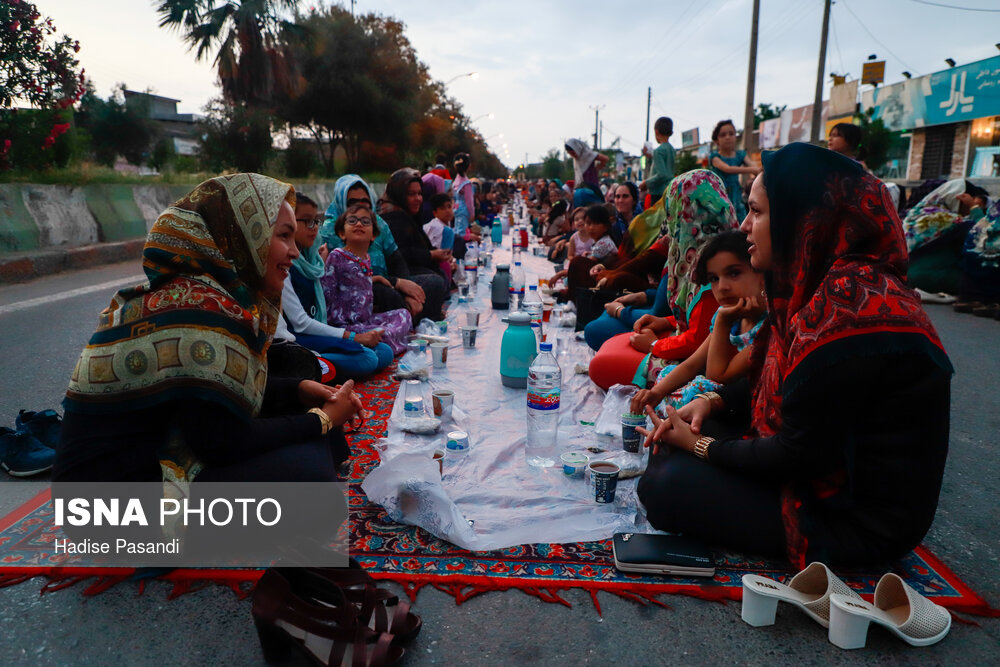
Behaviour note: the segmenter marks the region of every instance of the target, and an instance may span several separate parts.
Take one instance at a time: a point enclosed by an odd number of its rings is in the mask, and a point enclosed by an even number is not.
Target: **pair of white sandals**
[[[881,625],[912,646],[929,646],[946,637],[951,627],[951,614],[943,608],[917,593],[896,574],[888,573],[881,578],[876,587],[873,603],[867,602],[837,577],[822,563],[814,562],[785,584],[757,575],[747,574],[742,577],[743,590],[742,617],[745,622],[756,627],[774,625],[777,605],[780,600],[795,605],[823,627],[828,628],[830,642],[843,649],[863,648],[866,644],[868,629],[872,621]]]

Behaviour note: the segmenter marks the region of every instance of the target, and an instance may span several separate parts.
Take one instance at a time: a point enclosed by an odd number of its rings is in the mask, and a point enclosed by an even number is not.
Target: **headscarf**
[[[318,237],[309,248],[299,248],[300,254],[293,262],[293,267],[304,277],[312,281],[315,297],[315,310],[312,317],[317,321],[327,325],[326,300],[319,279],[325,274],[325,263],[318,251]]]
[[[409,185],[415,182],[422,185],[422,181],[418,171],[412,168],[404,167],[393,173],[390,177],[383,195],[378,204],[378,211],[380,215],[390,211],[399,210],[405,212],[408,216],[413,217],[406,207]]]
[[[765,275],[770,328],[763,330],[755,343],[754,363],[758,369],[751,420],[754,432],[765,437],[780,432],[782,403],[807,381],[822,382],[821,371],[846,360],[887,353],[924,353],[946,370],[953,370],[942,345],[915,292],[906,286],[907,252],[899,220],[885,186],[849,158],[809,144],[795,142],[778,151],[763,153],[764,180],[770,205],[770,228],[774,267]],[[789,556],[793,563],[803,562],[807,546],[798,526],[798,494],[790,485],[782,491],[783,512]],[[816,493],[833,494],[843,483],[842,475],[834,473],[826,479],[811,481]]]
[[[663,276],[668,282],[669,302],[674,315],[680,321],[686,321],[701,291],[693,278],[693,272],[701,248],[710,238],[724,231],[737,228],[739,224],[722,182],[715,174],[707,170],[692,170],[673,179],[664,196],[668,213],[662,224],[661,236],[670,240]]]
[[[119,291],[101,314],[97,330],[84,349],[72,375],[64,406],[68,411],[106,413],[147,408],[177,398],[192,398],[219,403],[242,418],[259,414],[267,375],[266,353],[280,316],[280,302],[270,302],[262,293],[273,224],[284,201],[295,207],[294,189],[289,185],[258,174],[239,174],[207,180],[163,212],[152,225],[143,250],[143,266],[148,282]]]
[[[979,219],[968,233],[964,245],[962,258],[963,278],[963,298],[973,298],[987,302],[1000,301],[1000,200],[995,200],[987,209],[985,216]]]
[[[912,252],[925,246],[944,235],[956,225],[965,225],[971,228],[972,221],[967,219],[959,213],[960,204],[958,196],[968,191],[965,179],[954,179],[944,183],[925,196],[919,203],[907,212],[902,224],[908,251]]]
[[[582,184],[584,180],[583,176],[585,171],[589,168],[596,158],[598,154],[593,149],[580,139],[572,138],[565,142],[565,147],[573,151],[576,156],[573,161],[574,165],[574,174],[575,184]]]
[[[320,231],[320,236],[330,249],[343,246],[343,241],[335,232],[335,221],[347,209],[347,197],[348,191],[359,185],[364,187],[367,192],[374,211],[378,201],[373,189],[366,181],[356,174],[348,174],[341,177],[335,182],[333,198],[325,213],[326,221]],[[385,255],[390,255],[398,249],[387,223],[377,214],[375,220],[379,233],[369,248],[369,255],[373,272],[377,275],[389,275]]]

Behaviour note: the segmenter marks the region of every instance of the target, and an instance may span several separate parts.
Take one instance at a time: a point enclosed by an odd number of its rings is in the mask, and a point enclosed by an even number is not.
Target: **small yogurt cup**
[[[560,456],[564,474],[571,477],[583,477],[589,461],[589,457],[584,454],[576,452],[567,452]]]

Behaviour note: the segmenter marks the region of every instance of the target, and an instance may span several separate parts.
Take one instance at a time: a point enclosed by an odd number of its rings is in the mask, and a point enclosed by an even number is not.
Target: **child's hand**
[[[741,319],[745,319],[749,321],[756,322],[766,311],[766,305],[760,297],[742,297],[736,304],[720,309],[717,319],[722,318],[727,322],[731,323]]]

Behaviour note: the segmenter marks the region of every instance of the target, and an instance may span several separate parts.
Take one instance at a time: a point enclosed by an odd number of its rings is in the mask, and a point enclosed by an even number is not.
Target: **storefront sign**
[[[894,131],[973,120],[982,117],[1000,115],[1000,56],[949,69],[863,93],[863,109],[875,108],[874,118],[881,118],[887,127]]]

